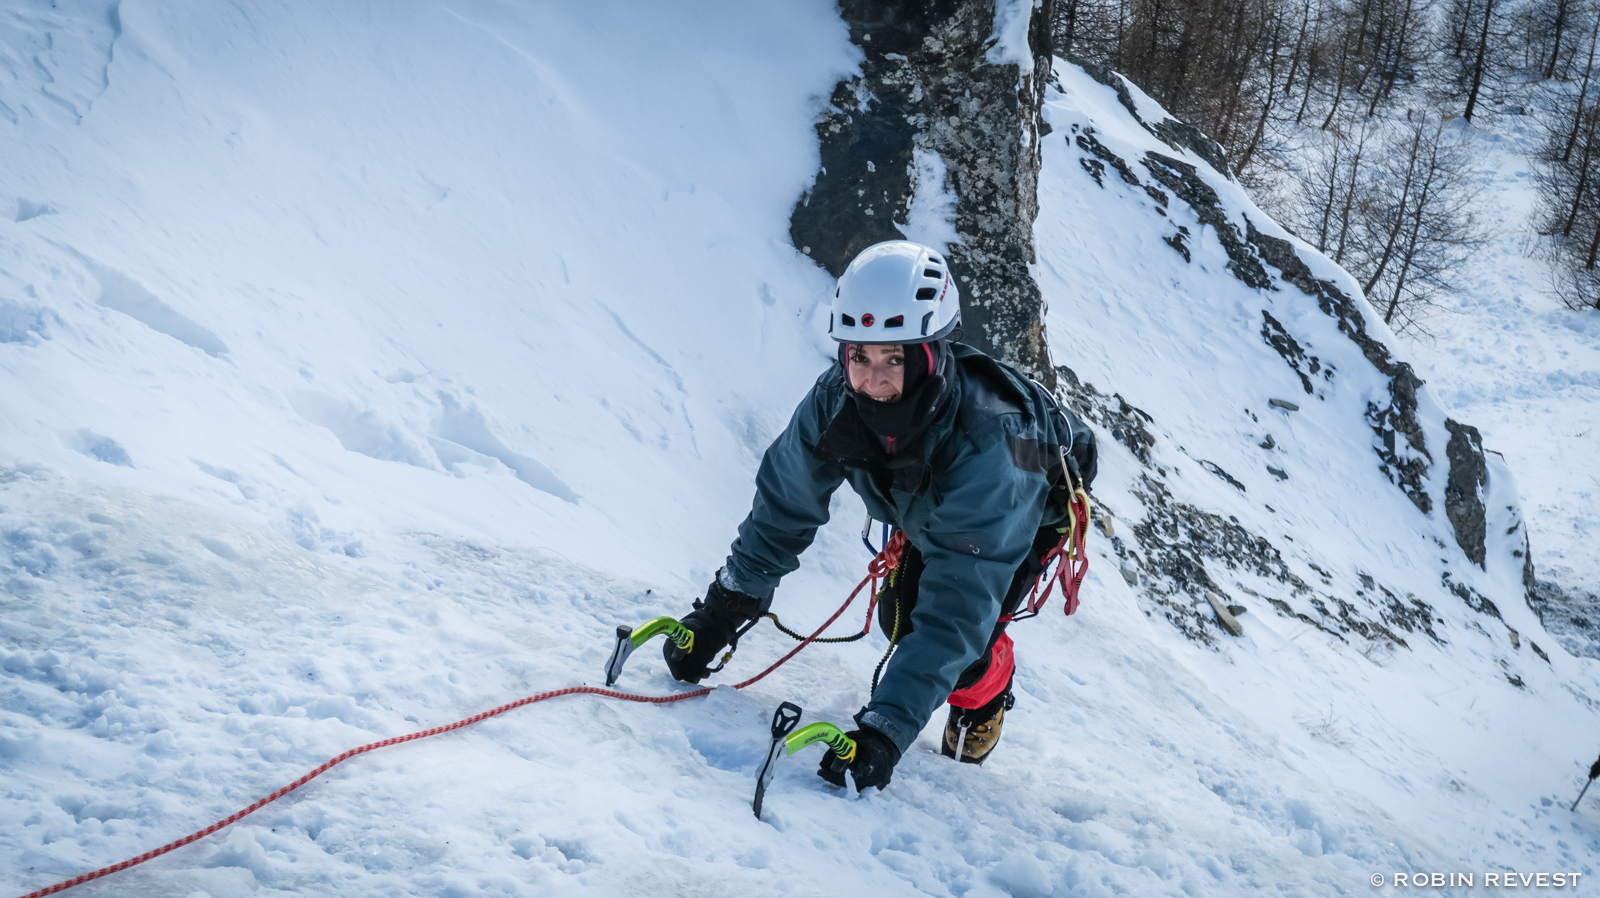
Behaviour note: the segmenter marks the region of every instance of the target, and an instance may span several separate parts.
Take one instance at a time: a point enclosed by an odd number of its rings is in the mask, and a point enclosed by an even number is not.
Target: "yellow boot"
[[[951,706],[940,753],[947,757],[956,758],[959,750],[959,760],[963,763],[982,764],[997,745],[1000,738],[1005,713],[1015,702],[1009,690],[981,709],[968,710]]]

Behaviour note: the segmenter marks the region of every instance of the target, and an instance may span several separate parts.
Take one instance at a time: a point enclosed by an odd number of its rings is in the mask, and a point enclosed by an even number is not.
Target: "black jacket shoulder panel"
[[[964,392],[958,414],[959,425],[969,434],[976,434],[996,419],[1007,414],[1020,414],[1025,423],[1033,417],[1029,409],[1029,397],[1021,383],[1021,377],[1002,363],[975,349],[959,344],[952,344],[963,383]]]

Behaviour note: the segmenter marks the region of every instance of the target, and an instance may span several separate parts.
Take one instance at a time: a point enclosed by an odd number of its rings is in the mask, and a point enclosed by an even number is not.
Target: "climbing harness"
[[[1036,617],[1047,602],[1057,581],[1061,584],[1064,600],[1064,615],[1073,615],[1080,605],[1079,593],[1089,565],[1086,548],[1087,533],[1092,519],[1092,500],[1079,481],[1069,472],[1064,451],[1062,457],[1063,484],[1071,491],[1067,506],[1068,524],[1061,531],[1062,535],[1056,546],[1042,556],[1040,574],[1030,589],[1029,597],[1023,611],[1001,616],[997,622],[1009,623]],[[875,694],[881,675],[900,640],[901,613],[895,607],[888,647],[875,668],[869,694]],[[886,588],[895,586],[897,578],[903,575],[896,552],[896,565],[886,575]],[[882,596],[880,592],[874,596],[874,606]],[[896,538],[903,538],[903,532],[896,531]],[[1052,563],[1055,567],[1054,573],[1049,573]],[[1045,587],[1042,595],[1039,590],[1041,584]]]

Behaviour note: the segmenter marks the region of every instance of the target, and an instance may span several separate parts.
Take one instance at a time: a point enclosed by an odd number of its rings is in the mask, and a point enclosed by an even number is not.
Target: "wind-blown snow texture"
[[[209,823],[350,746],[453,720],[535,691],[599,681],[615,624],[685,610],[726,553],[762,451],[826,361],[824,273],[787,243],[788,214],[818,162],[812,124],[832,86],[857,60],[830,4],[413,4],[380,10],[337,4],[131,3],[13,6],[0,23],[0,130],[0,356],[0,888],[17,894],[136,854]],[[1486,571],[1465,560],[1443,514],[1443,415],[1427,412],[1437,510],[1428,518],[1379,471],[1364,413],[1382,381],[1310,296],[1245,288],[1188,207],[1080,166],[1083,129],[1129,162],[1151,149],[1191,162],[1231,210],[1280,235],[1225,178],[1138,128],[1109,89],[1063,63],[1049,106],[1037,239],[1055,361],[1149,413],[1149,467],[1105,430],[1100,493],[1138,567],[1096,535],[1083,610],[1018,626],[1019,700],[998,753],[980,770],[937,757],[932,723],[884,793],[848,799],[813,777],[814,751],[781,767],[759,824],[747,806],[771,708],[787,698],[836,723],[861,706],[883,639],[811,649],[754,689],[658,708],[576,697],[534,706],[457,733],[361,757],[234,828],[80,892],[85,895],[1150,894],[1368,894],[1371,872],[1505,869],[1595,872],[1600,810],[1564,811],[1594,744],[1600,675],[1547,640],[1521,599],[1504,520],[1492,519]],[[1187,502],[1268,541],[1307,590],[1205,559],[1207,575],[1247,612],[1244,638],[1222,637],[1135,536],[1141,521]],[[861,574],[860,503],[838,495],[834,520],[777,599],[790,625],[815,625]],[[1350,635],[1312,600],[1367,608],[1380,587],[1428,602],[1434,635],[1403,633],[1407,648]],[[1334,373],[1312,395],[1263,335],[1263,309]],[[744,641],[727,682],[758,670],[790,644],[765,625]],[[650,694],[674,690],[651,647],[633,658],[623,685]],[[1443,571],[1495,602],[1504,623],[1444,589]],[[1493,466],[1489,510],[1517,505],[1507,470]],[[1183,224],[1190,261],[1164,241]],[[1302,250],[1319,277],[1349,280]]]

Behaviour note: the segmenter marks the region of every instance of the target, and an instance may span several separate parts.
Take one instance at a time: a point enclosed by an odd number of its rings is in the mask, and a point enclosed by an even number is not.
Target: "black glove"
[[[694,633],[695,637],[690,652],[679,649],[670,639],[664,642],[663,655],[670,672],[678,680],[695,684],[713,671],[711,666],[721,652],[738,637],[770,607],[771,598],[761,599],[727,589],[714,579],[705,598],[694,603],[694,609],[679,622]]]
[[[1591,766],[1588,777],[1591,781],[1600,778],[1600,759],[1597,759],[1595,763]]]
[[[893,769],[901,756],[901,752],[891,739],[876,729],[864,725],[845,734],[856,743],[855,758],[845,766],[831,749],[824,755],[818,775],[833,785],[844,787],[846,783],[844,775],[845,768],[851,772],[858,792],[875,785],[880,791],[890,783]]]

